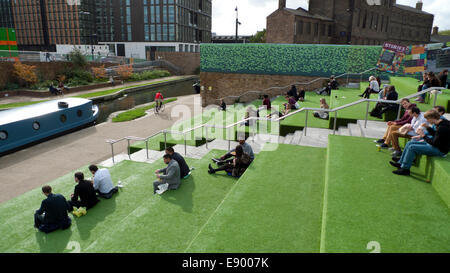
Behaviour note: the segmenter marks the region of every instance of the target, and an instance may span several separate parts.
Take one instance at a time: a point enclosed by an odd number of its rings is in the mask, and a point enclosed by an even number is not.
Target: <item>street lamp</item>
[[[236,35],[235,40],[236,38],[236,44],[238,41],[238,29],[240,24],[241,26],[241,22],[239,22],[238,15],[238,8],[237,5],[235,10],[236,12]]]

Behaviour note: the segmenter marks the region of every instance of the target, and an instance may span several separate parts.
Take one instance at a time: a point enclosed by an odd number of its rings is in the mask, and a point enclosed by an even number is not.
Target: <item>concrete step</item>
[[[294,145],[299,145],[300,142],[303,136],[303,131],[296,131],[294,134],[293,140],[292,140],[291,144]]]
[[[112,167],[125,160],[129,160],[129,158],[127,154],[118,154],[114,156],[114,164],[112,158],[109,159],[97,164],[99,166],[103,167],[108,168]]]
[[[327,136],[331,134],[333,134],[333,130],[321,128],[307,128],[306,132],[307,132],[306,136],[316,137],[317,136]]]
[[[291,144],[293,140],[294,136],[294,134],[289,134],[287,135],[286,135],[284,144]]]
[[[350,122],[347,126],[350,132],[351,136],[359,137],[363,137],[363,136],[360,126],[357,124],[351,123]]]
[[[365,124],[365,120],[358,120],[358,125],[360,126],[362,133],[365,137],[372,138],[382,138],[385,133],[387,128],[387,124],[386,122],[372,121],[368,121],[367,124],[366,128],[364,128]]]
[[[345,127],[339,127],[338,132],[339,135],[344,136],[351,136],[349,128]]]
[[[301,146],[318,147],[322,148],[326,148],[328,145],[328,135],[323,135],[319,137],[317,136],[311,137],[313,136],[303,136],[299,144],[297,145]]]

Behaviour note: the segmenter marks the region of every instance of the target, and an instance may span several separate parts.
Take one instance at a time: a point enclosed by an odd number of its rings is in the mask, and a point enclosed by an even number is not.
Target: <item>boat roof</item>
[[[35,118],[51,113],[65,110],[69,108],[76,107],[83,105],[91,101],[90,100],[79,98],[67,98],[63,99],[53,100],[49,101],[35,104],[2,111],[0,111],[0,126],[12,123],[23,120]],[[67,108],[59,108],[58,103],[60,102],[64,102],[68,103],[69,107]]]

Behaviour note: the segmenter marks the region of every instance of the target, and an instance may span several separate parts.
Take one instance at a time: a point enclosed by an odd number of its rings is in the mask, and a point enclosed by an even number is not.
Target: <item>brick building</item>
[[[286,8],[286,0],[279,0],[279,8],[267,17],[267,43],[326,44],[380,45],[387,41],[404,45],[429,43],[434,19],[434,15],[424,12],[422,0],[418,0],[415,8],[403,5],[397,4],[395,0],[382,0],[380,6],[369,6],[366,1],[358,0],[309,0],[309,11],[301,8],[295,9]]]

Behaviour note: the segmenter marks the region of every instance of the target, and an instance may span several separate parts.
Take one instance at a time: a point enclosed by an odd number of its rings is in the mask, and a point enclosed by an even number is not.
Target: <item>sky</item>
[[[239,29],[239,35],[252,35],[266,27],[266,17],[278,8],[278,0],[212,0],[213,10],[212,27],[212,31],[220,35],[235,35],[235,22],[236,16],[235,9],[238,5],[239,13],[239,20],[242,24]],[[439,26],[440,30],[450,29],[450,7],[449,0],[423,0],[424,6],[424,11],[431,13],[435,15],[434,26]],[[287,7],[296,9],[297,7],[308,8],[308,0],[287,0]],[[408,5],[415,7],[417,0],[397,0],[398,4]]]

